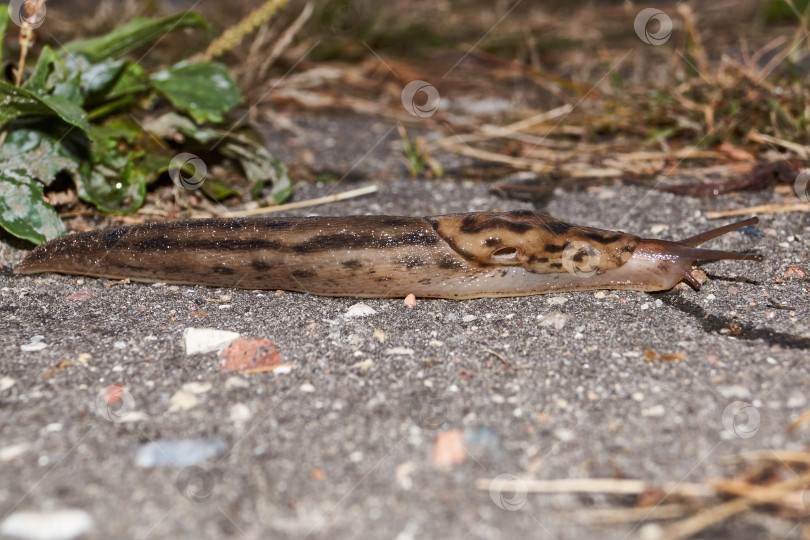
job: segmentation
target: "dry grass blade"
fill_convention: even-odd
[[[665,492],[668,496],[677,495],[688,497],[713,497],[717,492],[706,484],[688,483],[668,483],[658,484],[641,480],[609,478],[593,478],[546,480],[540,480],[525,478],[520,480],[527,493],[597,493],[623,495],[637,495],[651,491],[658,491]],[[480,490],[488,490],[511,489],[515,488],[512,480],[484,479],[476,479],[475,487]]]
[[[696,515],[676,523],[666,529],[660,540],[673,540],[691,536],[728,518],[759,504],[776,502],[788,495],[795,490],[807,486],[810,482],[810,472],[806,472],[797,478],[773,484],[769,486],[754,489],[737,499],[717,505]]]
[[[372,185],[332,195],[315,198],[303,201],[255,209],[221,213],[218,217],[244,217],[274,213],[320,205],[344,200],[376,192],[379,188],[375,185]]]
[[[722,211],[714,211],[706,212],[707,219],[714,219],[753,214],[775,214],[795,212],[810,212],[810,203],[793,203],[789,204],[767,204],[738,209]]]

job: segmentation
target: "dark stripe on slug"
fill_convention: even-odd
[[[258,271],[265,271],[270,269],[271,267],[272,266],[264,261],[256,259],[257,260],[252,260],[250,264],[252,268]]]
[[[550,259],[546,257],[538,257],[534,255],[531,255],[528,259],[527,263],[547,263]]]
[[[145,271],[147,268],[143,266],[136,265],[123,263],[117,263],[116,266],[120,268],[129,270],[138,271]]]
[[[501,239],[499,238],[493,238],[495,237],[487,239],[484,243],[485,245],[489,247],[495,247],[499,246],[503,243]]]
[[[320,251],[326,251],[348,249],[383,249],[407,245],[433,245],[439,242],[438,237],[420,232],[418,233],[406,233],[399,236],[383,237],[366,234],[361,235],[340,233],[336,234],[315,236],[303,243],[281,248],[298,253],[308,253]]]
[[[446,269],[450,269],[461,268],[465,266],[464,264],[448,256],[444,256],[438,260],[437,265],[439,268]]]
[[[412,258],[402,259],[398,262],[405,265],[408,270],[415,267],[423,266],[427,263],[421,259],[417,257],[410,257]]]
[[[215,266],[211,268],[212,272],[217,274],[224,275],[232,275],[236,272],[234,270],[228,267],[222,266]]]
[[[559,269],[563,267],[562,263],[552,263],[549,265],[552,269],[553,268]]]
[[[581,233],[583,237],[594,241],[603,244],[609,244],[617,241],[623,238],[625,235],[621,233],[605,232],[607,233],[591,232]]]
[[[560,246],[552,244],[548,244],[544,245],[543,250],[550,253],[559,253],[565,250],[565,246]]]
[[[357,259],[354,259],[350,260],[341,262],[342,265],[350,269],[357,269],[362,268],[362,263]]]
[[[543,223],[542,227],[547,230],[553,234],[564,234],[568,232],[572,227],[572,226],[566,223],[559,221],[555,221],[553,222]]]
[[[309,269],[297,269],[292,271],[291,275],[295,277],[304,279],[313,277],[316,275],[315,272]]]
[[[473,214],[465,216],[462,220],[459,231],[466,234],[476,234],[488,230],[503,228],[518,234],[522,234],[533,228],[532,224],[514,221],[500,217],[480,216]]]

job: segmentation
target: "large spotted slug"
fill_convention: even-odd
[[[758,223],[757,217],[718,228],[677,242],[641,238],[634,235],[568,224],[539,213],[523,212],[454,214],[426,217],[357,216],[343,217],[213,219],[155,223],[68,235],[43,244],[31,252],[14,270],[21,274],[51,272],[142,281],[260,289],[283,289],[320,295],[368,297],[402,297],[412,293],[420,297],[461,299],[528,295],[564,291],[611,289],[653,291],[670,289],[682,279],[699,288],[699,284],[689,273],[695,261],[730,259],[762,261],[762,255],[698,248],[702,243],[746,225]]]

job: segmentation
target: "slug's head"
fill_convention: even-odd
[[[624,233],[571,225],[554,219],[546,215],[530,212],[513,212],[509,213],[483,213],[437,216],[429,219],[435,230],[452,248],[466,259],[481,266],[520,266],[530,272],[538,274],[571,274],[572,285],[579,279],[580,288],[624,288],[651,291],[669,289],[684,278],[696,287],[700,287],[689,272],[696,261],[730,259],[762,261],[762,255],[697,248],[700,244],[741,227],[757,223],[759,219],[753,218],[706,232],[679,242],[642,238]]]
[[[742,227],[758,223],[758,218],[754,217],[749,219],[727,225],[675,242],[652,239],[642,239],[638,244],[633,258],[628,265],[627,271],[644,271],[650,276],[650,280],[659,282],[661,289],[669,289],[682,280],[687,280],[695,289],[700,289],[700,284],[690,273],[693,264],[699,261],[728,260],[746,260],[760,262],[765,259],[761,254],[708,249],[696,247],[705,242]]]

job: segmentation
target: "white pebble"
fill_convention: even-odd
[[[387,355],[413,355],[414,353],[413,349],[408,348],[404,347],[398,347],[387,350],[385,353]]]
[[[171,397],[170,402],[169,412],[174,412],[188,410],[196,406],[199,402],[195,395],[187,391],[179,390]]]
[[[115,343],[114,341],[113,347],[119,349],[126,349],[127,347],[127,343],[123,341],[116,341]]]
[[[220,351],[226,348],[231,342],[240,337],[240,333],[209,328],[195,328],[191,327],[185,329],[183,333],[184,346],[186,355],[202,354],[216,351]]]
[[[344,317],[349,318],[364,317],[373,315],[377,313],[372,307],[362,302],[360,302],[351,306],[344,314]]]
[[[665,409],[663,405],[655,405],[648,408],[642,409],[641,416],[646,417],[662,417],[666,413]]]
[[[3,376],[5,377],[0,378],[0,392],[4,391],[12,387],[16,384],[17,380],[7,376]]]
[[[232,422],[237,423],[245,423],[253,416],[248,406],[242,403],[237,403],[230,407],[229,417]]]
[[[561,330],[566,324],[570,320],[570,316],[563,313],[558,310],[554,310],[542,317],[539,324],[542,327],[552,327],[557,330]]]
[[[208,382],[199,382],[196,381],[183,384],[182,389],[187,392],[197,395],[207,393],[212,387],[212,383]]]
[[[48,344],[43,342],[45,336],[41,335],[35,335],[30,338],[30,342],[20,346],[21,350],[25,352],[33,352],[42,350],[48,347]]]
[[[303,383],[300,387],[300,391],[307,393],[313,393],[315,392],[315,388],[312,384],[308,383]]]
[[[468,314],[463,316],[462,319],[463,322],[469,322],[473,321],[477,319],[477,316]]]
[[[21,511],[10,514],[0,525],[0,533],[5,536],[29,540],[70,540],[86,533],[94,526],[94,521],[91,515],[82,509],[63,509],[50,511]]]

